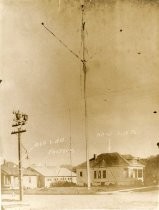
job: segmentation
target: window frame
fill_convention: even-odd
[[[107,178],[106,170],[103,170],[103,174],[102,172],[103,178]]]
[[[98,179],[101,179],[102,178],[102,174],[100,169],[98,172]]]
[[[138,169],[138,178],[143,178],[143,170],[142,169]]]
[[[83,172],[81,170],[79,174],[81,178],[82,176],[83,178]]]
[[[97,171],[94,171],[94,179],[97,179]]]

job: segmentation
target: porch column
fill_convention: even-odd
[[[143,169],[141,169],[142,171],[142,183],[144,181],[143,178]]]
[[[3,183],[5,186],[5,175],[3,175],[2,179],[3,177]]]

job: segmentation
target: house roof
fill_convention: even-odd
[[[28,176],[39,176],[40,174],[36,171],[31,170],[30,168],[25,168],[27,169],[23,169],[23,175]]]
[[[99,155],[95,158],[93,158],[89,160],[90,164],[90,167],[93,168],[107,167],[118,166],[128,166],[128,162],[120,155],[117,153],[103,153]],[[76,167],[77,168],[86,168],[86,162],[85,162],[81,164]]]
[[[1,167],[2,172],[8,175],[13,176],[18,176],[19,174],[19,169],[18,165],[12,162],[5,162]],[[28,168],[27,169],[25,168],[24,167],[22,171],[24,176],[35,176],[40,175],[36,172],[32,171]]]
[[[65,168],[60,168],[59,171],[58,176],[66,176],[64,177],[68,176],[66,177],[72,176],[76,177],[76,173],[70,171],[69,169]]]
[[[18,173],[18,167],[15,163],[11,162],[5,162],[2,166],[1,164],[1,168],[2,172],[8,175],[18,176],[19,171]]]
[[[70,170],[65,168],[51,167],[31,167],[30,169],[35,171],[42,175],[42,176],[51,177],[58,177],[56,176],[61,177],[71,176],[71,172]],[[72,176],[76,176],[77,175],[73,172],[72,171]]]
[[[34,167],[30,167],[30,169],[39,173],[40,175],[45,176],[49,176],[49,177],[53,176],[57,176],[58,172],[59,171],[55,168],[51,167],[49,167],[35,166]]]
[[[127,160],[131,160],[135,158],[133,156],[129,154],[126,154],[121,156]]]
[[[67,177],[73,175],[71,176],[76,176],[76,175],[73,171],[72,174],[70,170],[65,168],[49,167],[29,167],[27,168],[23,168],[23,175],[26,176],[40,176],[38,175],[47,176],[55,176],[55,177],[59,176],[63,176]],[[18,165],[12,162],[5,162],[1,167],[2,172],[5,174],[12,176],[18,176],[19,172],[19,168]]]
[[[116,153],[103,153],[99,155],[95,158],[93,158],[89,160],[90,166],[90,168],[97,168],[119,166],[125,166],[123,167],[130,166],[143,166],[142,164],[135,162],[135,164],[132,160],[130,161],[129,161],[121,155],[119,153],[115,152]],[[87,164],[86,162],[85,162],[81,164],[76,167],[77,169],[80,168],[86,168]]]
[[[133,156],[129,154],[125,155],[122,155],[122,157],[126,159],[128,161],[129,165],[135,167],[135,166],[138,167],[144,167],[144,165],[142,161],[140,160],[142,159],[136,158]]]

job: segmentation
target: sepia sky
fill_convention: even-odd
[[[26,128],[28,132],[21,135],[23,144],[30,152],[28,161],[24,157],[24,164],[28,165],[33,163],[62,164],[70,164],[68,151],[70,143],[70,118],[71,120],[72,160],[74,165],[85,160],[85,146],[83,124],[83,97],[82,66],[79,60],[68,51],[50,34],[44,28],[40,23],[43,22],[76,53],[81,55],[82,51],[81,44],[81,20],[80,1],[74,0],[0,0],[0,43],[1,47],[0,54],[0,77],[3,81],[0,87],[0,105],[1,127],[0,131],[1,141],[1,151],[4,159],[17,161],[17,136],[10,134],[15,128],[11,128],[13,116],[12,111],[18,109],[28,114],[29,118]],[[87,71],[88,134],[90,158],[94,153],[99,154],[105,152],[118,152],[122,154],[130,154],[141,157],[145,157],[157,154],[158,150],[156,144],[159,139],[159,15],[159,1],[141,0],[109,0],[87,0],[85,17],[86,23]],[[154,114],[155,109],[158,113]]]

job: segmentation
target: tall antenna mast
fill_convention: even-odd
[[[111,150],[111,139],[109,137],[109,139],[108,151],[110,154]]]
[[[70,139],[70,146],[69,144],[70,150],[70,164],[72,168],[72,145],[71,131],[71,112],[69,107],[69,133],[70,137],[69,135]],[[71,170],[71,183],[72,181],[72,169]]]
[[[84,83],[84,131],[86,146],[86,154],[87,170],[87,186],[89,190],[90,188],[90,174],[89,157],[88,140],[88,130],[87,113],[87,82],[87,69],[86,62],[87,62],[85,58],[85,49],[86,51],[85,42],[85,22],[84,17],[85,9],[84,0],[82,0],[81,3],[82,20],[81,30],[82,46],[82,63],[83,67]]]
[[[88,136],[87,131],[88,131],[87,108],[87,90],[86,86],[87,82],[87,69],[86,65],[87,61],[85,57],[85,53],[86,49],[85,44],[85,19],[84,21],[85,7],[84,0],[81,0],[81,10],[82,16],[81,25],[81,29],[82,47],[82,58],[65,44],[60,38],[55,35],[55,33],[50,30],[43,22],[41,23],[46,30],[52,35],[53,35],[56,40],[64,47],[75,57],[82,62],[82,66],[84,78],[84,136],[86,144],[86,153],[87,171],[87,185],[89,190],[90,188],[90,174],[89,157],[88,140]]]

